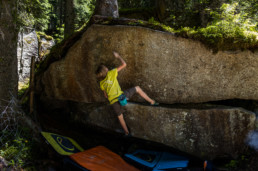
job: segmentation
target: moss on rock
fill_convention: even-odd
[[[78,30],[78,31],[58,44],[52,48],[50,53],[47,57],[39,66],[37,70],[39,75],[43,71],[45,71],[51,63],[57,61],[65,56],[68,50],[76,41],[80,39],[82,35],[92,24],[111,25],[122,25],[135,26],[139,26],[152,29],[170,33],[180,37],[197,40],[201,42],[208,48],[213,50],[213,52],[232,50],[241,50],[248,49],[253,51],[258,48],[258,36],[254,36],[257,32],[246,37],[223,37],[223,35],[219,33],[216,34],[211,32],[209,35],[207,28],[197,29],[186,27],[179,29],[181,30],[176,30],[168,26],[158,22],[151,18],[147,21],[135,19],[121,18],[117,18],[94,15],[86,25]],[[125,10],[126,13],[130,11]]]

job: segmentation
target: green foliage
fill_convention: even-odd
[[[248,157],[244,155],[241,155],[240,157],[234,160],[232,160],[228,163],[225,165],[225,167],[231,170],[231,169],[233,170],[241,168],[247,168],[246,163],[247,165],[248,159]]]
[[[18,21],[19,25],[24,26],[36,28],[37,31],[45,32],[55,38],[56,42],[61,42],[64,37],[64,33],[65,1],[63,0],[17,0],[18,8]],[[75,28],[78,29],[82,26],[88,21],[92,14],[94,10],[94,4],[96,0],[74,0],[75,10],[76,15],[75,22]]]
[[[148,1],[144,0],[118,0],[120,10],[125,13],[139,13],[143,12],[148,13],[148,18],[145,14],[144,19],[148,20],[148,24],[139,22],[127,23],[130,25],[141,25],[155,29],[171,32],[174,32],[184,37],[191,38],[202,41],[208,46],[216,50],[235,49],[252,49],[257,48],[257,32],[258,28],[257,24],[258,18],[258,5],[255,0],[220,0],[216,1],[212,0],[183,0],[181,1],[177,0],[173,1],[167,0],[163,0],[159,1],[153,0]],[[54,37],[57,43],[62,41],[64,37],[64,10],[65,0],[18,0],[19,16],[21,23],[26,26],[35,27],[40,31],[45,31]],[[82,26],[84,27],[93,13],[96,0],[74,0],[76,16],[75,21],[75,28],[81,30]],[[166,5],[163,8],[164,12],[164,19],[157,18],[156,13],[160,2]],[[111,20],[102,24],[112,24]],[[229,4],[224,4],[221,2],[226,2]]]
[[[24,138],[17,137],[17,138],[13,140],[12,145],[9,145],[9,142],[5,143],[5,147],[4,148],[0,150],[0,155],[6,159],[6,160],[10,162],[9,165],[14,166],[23,166],[25,162],[26,158],[27,160],[29,156],[28,150],[29,151],[30,146],[27,146],[28,140],[22,139]]]
[[[32,130],[24,125],[25,118],[24,113],[21,109],[17,99],[12,98],[5,107],[5,110],[1,111],[0,114],[0,156],[4,158],[6,162],[10,167],[6,170],[23,170],[20,168],[24,168],[32,164],[38,155],[39,149],[33,138],[32,134]]]
[[[49,35],[53,36],[57,43],[60,43],[64,38],[64,32],[65,22],[64,24],[65,18],[65,0],[49,0],[50,3],[52,7],[52,9],[50,13],[50,22],[51,28],[50,28],[46,31],[48,35]],[[96,1],[97,0],[74,0],[75,22],[75,30],[79,29],[87,23],[91,16],[94,10],[94,5]]]
[[[29,101],[29,97],[28,93],[29,87],[29,79],[25,81],[27,81],[27,83],[19,83],[18,88],[18,99],[20,100],[20,104],[24,109],[24,111],[27,107],[28,109],[28,104],[27,104]]]
[[[194,38],[202,41],[208,46],[216,50],[224,50],[247,49],[253,49],[258,47],[258,40],[257,23],[253,22],[252,21],[245,12],[241,11],[238,12],[237,7],[239,7],[239,3],[235,3],[231,4],[223,4],[221,7],[219,12],[210,12],[214,20],[210,23],[204,28],[200,28],[196,29],[187,27],[179,29],[178,34],[185,37]]]
[[[244,12],[248,17],[251,21],[252,22],[257,23],[258,21],[258,5],[257,0],[231,0],[232,2],[230,3],[238,3],[237,10],[239,12]]]
[[[51,6],[48,1],[49,0],[18,0],[18,23],[23,26],[32,27],[37,29],[38,30],[43,31],[48,29],[49,17],[50,10]]]
[[[89,26],[89,21],[91,20],[88,20],[88,21],[84,23],[81,27],[76,30],[77,33],[82,32],[84,30],[85,30],[86,27]]]
[[[53,35],[57,43],[60,43],[64,38],[64,26],[65,28],[64,23],[61,27],[57,27],[56,29],[56,33]]]
[[[171,33],[176,31],[172,28],[164,24],[162,24],[157,21],[152,17],[153,18],[150,18],[148,22],[153,25],[156,26],[157,26],[161,27],[164,31],[171,32]]]
[[[226,163],[226,167],[229,168],[233,169],[237,167],[238,163],[239,162],[235,160],[231,160],[227,165]]]
[[[2,139],[1,141],[2,145],[0,149],[0,155],[8,161],[8,165],[13,167],[16,168],[20,168],[24,167],[27,163],[33,160],[32,153],[33,155],[32,149],[34,143],[30,136],[28,132],[19,133],[18,131],[13,137],[13,134],[7,131],[2,131],[1,130],[0,135]]]
[[[97,0],[75,0],[75,11],[76,15],[75,22],[75,28],[78,29],[84,25],[84,23],[87,23],[91,16],[94,10],[94,5],[96,1]]]
[[[209,44],[213,46],[217,45],[220,50],[224,46],[228,47],[232,47],[232,49],[239,48],[245,48],[243,49],[255,47],[258,45],[258,33],[256,29],[257,23],[252,23],[251,21],[243,11],[239,12],[238,13],[236,9],[239,3],[232,4],[223,4],[220,9],[222,13],[213,12],[212,15],[214,17],[214,21],[207,26],[206,28],[202,28],[198,30],[200,34],[204,37]]]
[[[139,8],[143,7],[151,8],[155,7],[156,11],[153,11],[151,15],[158,21],[175,29],[180,29],[183,27],[192,27],[190,28],[206,27],[208,23],[212,22],[215,19],[213,13],[221,14],[221,10],[220,8],[223,3],[227,3],[231,4],[238,3],[237,8],[235,9],[237,13],[245,13],[247,16],[241,15],[244,17],[248,17],[253,22],[257,23],[258,19],[258,5],[257,0],[225,0],[227,1],[221,0],[197,0],[199,1],[193,0],[178,0],[170,1],[172,0],[146,1],[142,1],[132,0],[128,1],[122,0],[118,0],[119,4],[119,8],[122,9],[127,8],[127,11],[133,12],[133,8]],[[162,16],[157,17],[157,12],[162,11]],[[124,10],[119,10],[123,12],[124,14]],[[145,6],[141,6],[142,3]],[[139,12],[135,10],[136,13]],[[132,9],[131,11],[128,9]]]
[[[18,93],[18,98],[22,98],[22,97],[26,91],[29,87],[29,81],[26,81],[28,82],[24,84],[20,84],[18,90],[19,88]]]
[[[50,40],[48,41],[55,39],[51,36],[47,35],[43,32],[37,31],[36,33],[39,41],[41,36],[43,36],[46,40]]]
[[[202,28],[190,27],[182,27],[179,29],[175,29],[167,25],[161,23],[156,20],[152,16],[148,21],[148,22],[140,20],[132,20],[126,25],[140,26],[146,27],[158,30],[165,31],[187,38],[190,38],[201,41],[215,52],[219,50],[226,50],[249,49],[254,49],[258,47],[258,34],[256,29],[257,27],[257,23],[252,22],[243,11],[240,12],[236,9],[239,5],[236,3],[232,4],[223,4],[218,12],[212,11],[211,14],[214,19],[213,21],[209,23],[207,27]],[[110,25],[117,24],[122,24],[114,20],[103,20],[101,24],[106,24]]]

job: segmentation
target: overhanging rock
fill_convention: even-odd
[[[128,64],[126,69],[121,71],[118,76],[122,89],[126,89],[138,85],[152,97],[154,97],[159,102],[168,104],[175,103],[197,103],[229,99],[241,99],[258,100],[258,53],[252,53],[251,51],[225,52],[219,52],[215,55],[201,43],[197,41],[176,37],[171,34],[140,27],[126,26],[114,26],[92,25],[76,43],[69,50],[65,58],[50,65],[49,69],[44,74],[42,80],[45,92],[48,97],[64,100],[71,100],[79,102],[101,102],[103,98],[103,94],[100,90],[95,77],[95,72],[100,63],[105,63],[110,69],[119,65],[119,60],[115,60],[112,54],[113,51],[118,51]],[[134,98],[133,101],[141,102],[141,99]]]
[[[125,119],[131,130],[131,134],[135,137],[147,140],[158,142],[164,144],[205,159],[212,159],[219,156],[227,154],[233,156],[237,156],[243,149],[245,145],[245,141],[249,131],[254,129],[255,121],[255,114],[240,108],[231,108],[212,106],[205,109],[182,109],[163,107],[155,107],[139,105],[130,103],[130,104],[126,106]],[[103,106],[87,114],[80,115],[76,120],[79,122],[96,125],[103,128],[115,131],[121,130],[117,116],[110,110],[110,106]]]

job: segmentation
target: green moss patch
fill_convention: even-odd
[[[187,38],[197,40],[203,43],[209,48],[216,52],[220,50],[237,50],[241,49],[242,50],[246,49],[253,50],[258,48],[258,32],[254,31],[248,31],[240,27],[241,26],[230,27],[230,25],[210,25],[205,28],[193,28],[185,27],[176,30],[164,24],[160,23],[152,18],[147,21],[132,19],[121,18],[117,18],[98,16],[94,16],[94,24],[111,25],[118,25],[139,26],[144,27],[156,30],[172,33],[179,37]]]

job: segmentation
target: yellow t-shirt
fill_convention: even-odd
[[[105,91],[107,93],[108,99],[110,103],[111,104],[112,104],[118,101],[118,97],[124,92],[121,89],[117,79],[118,74],[117,69],[116,67],[115,69],[108,71],[108,72],[104,80],[100,81],[100,86],[101,90]]]

